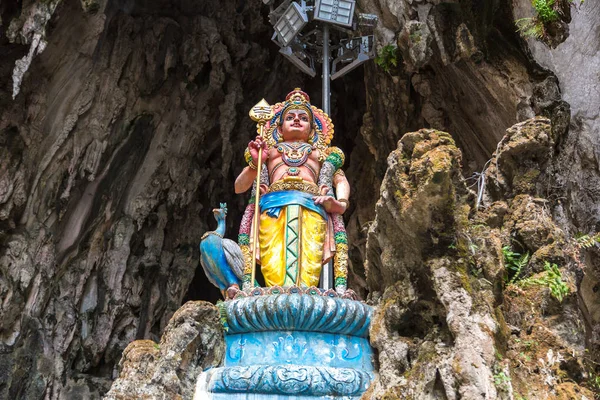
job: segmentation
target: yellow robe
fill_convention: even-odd
[[[303,287],[318,286],[322,265],[331,258],[334,247],[331,222],[318,213],[298,204],[290,204],[280,207],[279,214],[275,217],[269,214],[268,210],[262,210],[260,217],[259,229],[258,261],[261,265],[261,271],[265,280],[266,286],[290,286],[295,285]]]

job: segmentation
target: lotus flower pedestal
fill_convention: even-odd
[[[257,288],[248,294],[241,292],[232,300],[219,304],[226,331],[225,339],[227,348],[223,366],[206,371],[199,377],[195,400],[278,399],[358,399],[368,387],[373,377],[372,351],[368,339],[368,331],[373,308],[359,301],[339,297],[332,291],[322,292],[317,289],[307,290],[296,288],[268,290]]]

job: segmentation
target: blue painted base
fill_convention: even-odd
[[[227,349],[223,366],[206,371],[200,375],[194,400],[276,400],[359,399],[373,379],[373,353],[367,337],[372,309],[363,303],[348,299],[330,298],[305,294],[277,294],[265,296],[248,297],[227,302],[221,308],[222,315],[226,316],[228,330],[225,339]]]
[[[273,331],[226,335],[225,339],[227,351],[223,367],[266,365],[295,365],[321,367],[348,368],[370,373],[373,371],[372,362],[372,352],[368,338],[337,334],[314,332],[290,331]]]
[[[194,400],[359,400],[361,396],[304,396],[273,395],[267,394],[243,394],[221,393],[214,394],[212,393],[206,393],[205,398],[198,395],[194,397]]]

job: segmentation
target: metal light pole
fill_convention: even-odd
[[[322,98],[322,102],[323,110],[326,114],[330,115],[330,64],[329,59],[330,55],[329,38],[329,26],[326,22],[323,25],[323,38],[322,49],[323,53],[322,76],[322,91],[323,89]]]

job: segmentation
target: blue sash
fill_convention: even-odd
[[[314,195],[303,192],[291,190],[293,191],[280,191],[268,193],[260,197],[260,208],[261,212],[267,209],[267,215],[274,218],[278,218],[282,207],[293,204],[298,205],[311,210],[319,214],[325,219],[327,219],[327,214],[324,208],[320,205],[315,204],[313,199]]]

